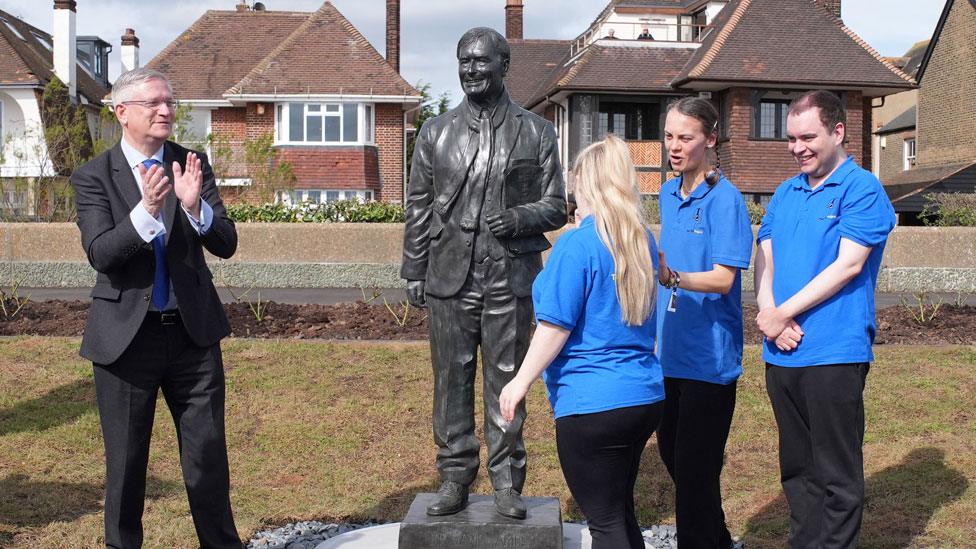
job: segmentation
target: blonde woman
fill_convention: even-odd
[[[534,380],[545,370],[545,380],[556,423],[557,450],[567,484],[587,520],[595,549],[644,548],[644,544],[635,513],[633,493],[642,451],[660,419],[664,394],[662,370],[654,352],[655,331],[656,245],[643,220],[635,173],[626,144],[612,136],[583,150],[576,159],[575,170],[578,227],[561,236],[533,286],[533,298],[538,325],[518,374],[500,393],[500,408],[504,419],[511,420]]]

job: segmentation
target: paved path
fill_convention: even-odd
[[[243,299],[255,300],[260,292],[261,300],[270,300],[281,303],[296,304],[312,303],[329,305],[339,303],[363,301],[363,292],[357,288],[326,288],[312,289],[290,288],[252,289]],[[22,296],[31,295],[31,299],[41,301],[57,299],[68,300],[89,300],[90,289],[80,288],[22,288],[17,291]],[[900,304],[904,298],[910,303],[917,302],[914,294],[878,293],[875,298],[877,307],[882,308]],[[382,294],[376,301],[381,304],[384,296],[391,303],[406,300],[405,290],[399,288],[382,290]],[[237,288],[232,292],[225,288],[219,288],[218,292],[224,303],[235,302],[234,294],[240,297],[246,290]],[[950,293],[945,293],[927,295],[928,300],[942,299],[947,303],[955,303],[958,295]],[[976,292],[963,295],[968,305],[976,305]],[[743,292],[744,303],[755,303],[754,295],[750,292]],[[372,298],[373,290],[366,289],[366,299]]]

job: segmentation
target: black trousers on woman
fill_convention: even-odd
[[[565,416],[556,420],[557,449],[563,473],[573,496],[586,518],[594,549],[643,549],[644,543],[635,512],[634,489],[642,453],[647,442],[659,423],[663,404],[659,403],[622,408],[596,413]]]
[[[731,544],[731,536],[727,528],[721,500],[720,477],[724,462],[724,453],[735,405],[736,383],[723,385],[693,380],[665,377],[666,398],[663,415],[657,437],[662,460],[675,484],[676,496],[676,516],[678,543],[682,549],[728,549]]]

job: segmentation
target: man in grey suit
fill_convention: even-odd
[[[82,245],[97,276],[80,353],[93,362],[95,387],[106,456],[105,543],[112,548],[139,548],[143,541],[142,517],[149,450],[157,393],[161,389],[177,428],[181,463],[192,516],[202,548],[241,548],[229,498],[229,475],[224,426],[224,376],[219,341],[231,331],[204,258],[203,248],[222,258],[231,258],[237,247],[237,233],[219,197],[212,171],[205,157],[166,140],[171,135],[175,104],[171,87],[163,74],[143,67],[121,75],[112,88],[113,109],[124,131],[121,143],[77,169],[70,179],[74,188]]]
[[[554,129],[550,123],[510,101],[503,80],[509,66],[510,50],[505,38],[490,28],[475,28],[462,35],[457,48],[459,76],[466,97],[458,107],[425,123],[419,133],[413,159],[406,206],[406,224],[401,276],[408,281],[408,298],[415,306],[428,306],[434,381],[433,429],[442,484],[435,501],[426,510],[431,516],[456,513],[466,506],[469,488],[479,469],[479,442],[474,431],[474,385],[479,345],[483,364],[487,467],[495,493],[495,503],[499,514],[523,519],[527,512],[520,495],[525,479],[526,455],[521,432],[526,409],[521,404],[511,424],[502,420],[497,400],[502,387],[513,377],[527,350],[533,318],[531,286],[542,265],[540,252],[551,246],[543,233],[560,228],[566,221],[565,191]]]

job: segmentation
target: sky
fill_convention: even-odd
[[[457,39],[470,27],[491,26],[504,34],[504,0],[401,0],[401,73],[409,83],[427,82],[434,96],[446,91],[456,100],[461,96],[456,69],[455,48]],[[77,34],[97,35],[114,46],[109,60],[111,81],[120,73],[119,42],[125,28],[134,28],[140,40],[140,63],[145,64],[205,12],[212,9],[232,10],[239,0],[77,0]],[[884,56],[901,56],[916,42],[930,38],[944,5],[944,0],[842,0],[842,17],[846,25]],[[583,32],[609,0],[524,0],[524,38],[571,39]],[[385,0],[332,0],[333,5],[350,20],[381,54],[385,56]],[[0,0],[0,8],[47,32],[52,32],[52,0]],[[262,0],[268,10],[314,11],[323,3],[319,0]]]

